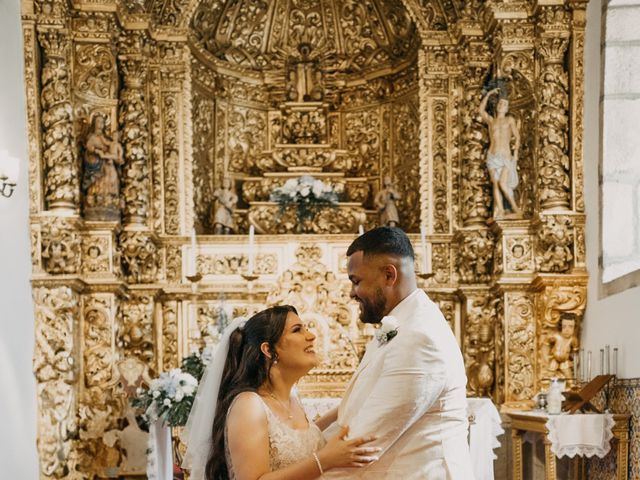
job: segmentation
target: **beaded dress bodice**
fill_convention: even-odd
[[[267,418],[268,426],[270,467],[271,471],[276,471],[309,458],[326,444],[321,431],[314,422],[308,421],[308,429],[295,429],[286,424],[282,419],[275,414],[261,398]],[[228,443],[225,439],[226,458],[230,480],[236,480],[228,448]],[[225,428],[225,437],[227,433]]]

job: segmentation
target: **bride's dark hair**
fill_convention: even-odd
[[[250,318],[242,329],[238,329],[231,333],[229,340],[229,348],[223,371],[212,430],[212,439],[210,455],[206,465],[206,480],[227,480],[229,476],[225,452],[225,426],[228,409],[236,396],[242,392],[249,391],[255,392],[269,377],[269,371],[272,365],[272,361],[277,359],[275,355],[275,346],[283,334],[287,317],[290,312],[297,314],[296,310],[293,306],[283,305],[269,308],[257,313]],[[273,357],[271,361],[260,351],[260,347],[263,342],[267,342]]]

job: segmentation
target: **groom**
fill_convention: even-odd
[[[363,323],[382,324],[377,336],[369,345],[360,365],[353,376],[338,410],[337,425],[349,427],[349,438],[374,433],[378,438],[369,446],[382,448],[379,460],[364,468],[331,470],[325,474],[325,478],[344,478],[422,480],[473,480],[467,439],[466,378],[462,355],[451,330],[436,304],[416,285],[413,248],[406,234],[397,227],[381,227],[369,231],[357,238],[347,250],[349,278],[352,282],[351,297],[360,304],[360,319]]]

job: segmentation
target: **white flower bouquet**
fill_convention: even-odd
[[[293,205],[296,207],[298,221],[302,223],[306,220],[313,217],[320,208],[327,206],[335,206],[338,202],[338,195],[331,186],[311,176],[306,175],[298,178],[294,178],[287,180],[283,186],[275,189],[270,196],[271,201],[277,202],[280,206],[281,212],[288,206]]]
[[[177,368],[160,374],[158,378],[151,381],[148,389],[139,388],[136,396],[131,401],[132,406],[143,412],[141,417],[143,427],[161,418],[167,425],[173,427],[185,425],[193,404],[199,381],[204,371],[206,360],[197,352],[183,359],[182,368]]]

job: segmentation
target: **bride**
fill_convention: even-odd
[[[184,466],[191,469],[191,479],[196,480],[281,480],[291,479],[302,480],[319,478],[325,471],[338,467],[362,467],[376,460],[379,449],[362,445],[375,440],[374,435],[347,440],[347,428],[326,443],[320,431],[336,419],[337,413],[335,409],[314,423],[309,421],[292,386],[319,363],[314,348],[315,336],[305,327],[293,306],[277,306],[259,312],[248,320],[235,319],[226,330],[201,382],[183,438],[187,444]]]

